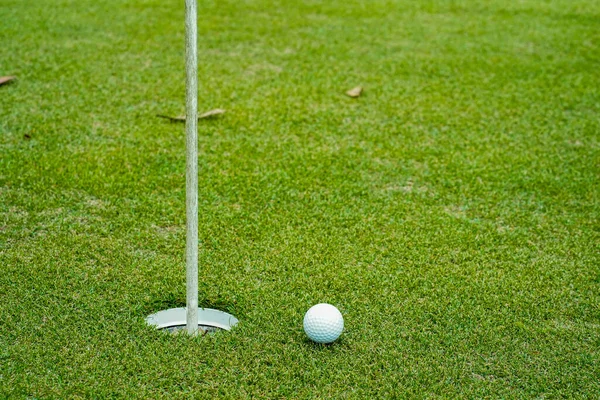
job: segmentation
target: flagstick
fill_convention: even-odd
[[[186,54],[186,181],[186,294],[186,326],[188,334],[195,334],[198,329],[198,166],[197,132],[198,96],[197,61],[197,5],[196,0],[185,0]]]

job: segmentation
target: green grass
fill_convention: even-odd
[[[51,0],[36,2],[5,0],[0,4],[0,75],[18,75],[18,82],[0,87],[0,398],[598,398],[600,369],[600,3],[591,0],[281,1],[200,1],[200,109],[226,108],[225,117],[200,123],[200,295],[202,305],[222,308],[242,320],[234,332],[201,338],[170,336],[145,326],[146,314],[185,303],[185,142],[183,126],[155,118],[156,113],[177,115],[184,112],[183,2],[159,0]],[[302,314],[318,301],[334,303],[343,312],[347,327],[340,341],[330,347],[311,344],[302,333]],[[365,86],[364,96],[353,101],[342,93],[357,85]]]

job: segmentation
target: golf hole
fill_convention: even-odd
[[[220,331],[228,331],[238,324],[239,320],[231,314],[219,310],[207,308],[198,308],[198,334],[211,334]],[[154,326],[159,330],[163,330],[172,333],[187,332],[186,317],[186,308],[180,307],[163,310],[150,315],[145,319],[148,325]]]

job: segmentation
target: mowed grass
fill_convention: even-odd
[[[185,305],[185,139],[183,125],[156,118],[155,113],[176,115],[184,113],[184,1],[164,0],[48,0],[40,2],[5,0],[0,4],[0,75],[17,75],[17,82],[0,87],[0,398],[597,398],[600,392],[600,91],[600,3],[592,0],[450,1],[199,1],[200,109],[226,108],[224,117],[200,122],[200,304],[232,312],[242,321],[232,332],[206,337],[169,336],[145,325],[145,316],[160,309]],[[303,312],[318,302],[331,302],[343,312],[347,328],[338,342],[328,347],[310,343],[302,331]],[[359,100],[346,97],[343,92],[359,84],[366,88]]]

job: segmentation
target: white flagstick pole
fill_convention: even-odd
[[[192,335],[198,333],[199,313],[201,318],[202,325],[213,329],[229,330],[239,322],[237,318],[230,314],[218,310],[198,308],[198,83],[197,36],[197,0],[185,0],[185,28],[186,90],[186,238],[186,307],[173,308],[160,311],[147,317],[145,322],[160,329],[166,329],[172,332],[178,331],[181,326],[184,313],[186,321],[186,331]]]
[[[185,0],[186,53],[186,147],[187,151],[186,162],[186,276],[187,283],[186,288],[186,326],[188,334],[195,334],[198,329],[198,165],[197,133],[198,111],[197,48],[197,0]]]

